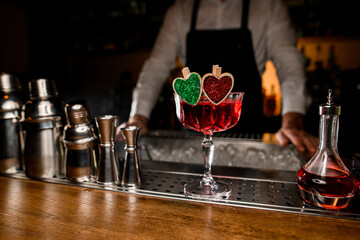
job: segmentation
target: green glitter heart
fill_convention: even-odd
[[[197,104],[200,98],[201,92],[201,77],[196,73],[191,73],[189,77],[188,78],[184,80],[183,78],[176,78],[173,83],[173,86],[174,90],[181,98],[182,99],[189,104],[193,105]]]

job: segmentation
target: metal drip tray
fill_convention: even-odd
[[[233,178],[226,178],[216,177],[215,179],[221,180],[230,183],[233,189],[231,195],[226,202],[235,202],[240,201],[246,203],[256,203],[297,207],[302,207],[302,202],[298,200],[301,198],[300,193],[297,188],[297,184],[290,182],[280,182],[251,179]],[[192,175],[186,175],[170,173],[155,172],[147,171],[144,175],[144,179],[146,179],[141,189],[144,190],[156,191],[178,195],[182,196],[184,193],[183,187],[185,183],[193,181],[200,181],[202,176]]]
[[[193,201],[232,206],[270,210],[302,214],[306,214],[349,219],[356,220],[360,220],[360,200],[354,199],[351,203],[348,208],[338,211],[332,211],[310,206],[302,201],[298,187],[295,181],[295,172],[291,171],[274,171],[243,168],[227,167],[214,167],[213,171],[215,179],[220,179],[232,184],[232,193],[228,199],[211,200],[207,199],[196,199],[185,197],[183,187],[185,183],[201,179],[203,167],[199,165],[179,163],[173,163],[154,161],[143,161],[142,166],[142,184],[140,189],[129,189],[118,186],[106,186],[95,183],[88,183],[76,184],[64,179],[52,178],[41,181],[74,186],[138,194],[171,199],[178,201]],[[11,176],[15,178],[26,178],[22,172]]]

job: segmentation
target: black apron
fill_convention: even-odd
[[[200,0],[195,0],[194,6],[192,14],[191,27],[190,31],[187,36],[186,65],[193,72],[197,72],[202,76],[206,73],[212,72],[212,66],[215,65],[222,67],[222,72],[230,72],[234,77],[234,86],[232,92],[245,92],[240,120],[238,124],[231,131],[251,133],[259,133],[263,132],[262,128],[263,124],[263,106],[261,78],[257,68],[252,43],[251,31],[247,28],[249,5],[249,0],[243,0],[243,7],[241,29],[217,30],[196,30],[196,24],[197,16]]]

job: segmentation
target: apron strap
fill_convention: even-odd
[[[191,27],[190,31],[194,31],[196,26],[197,18],[197,14],[200,2],[200,0],[195,0],[192,13]]]
[[[243,0],[242,18],[241,27],[245,29],[247,29],[248,22],[249,8],[249,0]]]
[[[249,7],[249,0],[243,0],[242,18],[241,21],[241,28],[247,28],[248,23]],[[196,27],[197,17],[198,10],[199,8],[200,0],[195,0],[192,13],[191,26],[190,31],[194,31]]]

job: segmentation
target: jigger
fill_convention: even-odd
[[[141,185],[141,168],[139,156],[137,150],[137,145],[139,138],[141,127],[129,126],[130,127],[121,128],[121,132],[126,142],[125,149],[126,150],[123,170],[121,184],[123,187],[134,188],[139,188]]]
[[[119,172],[119,168],[116,155],[115,148],[115,134],[116,128],[119,123],[119,117],[111,115],[107,115],[103,116],[95,117],[95,121],[99,132],[100,144],[100,155],[98,168],[96,172],[96,182],[103,184],[114,184],[116,185],[120,183]]]

